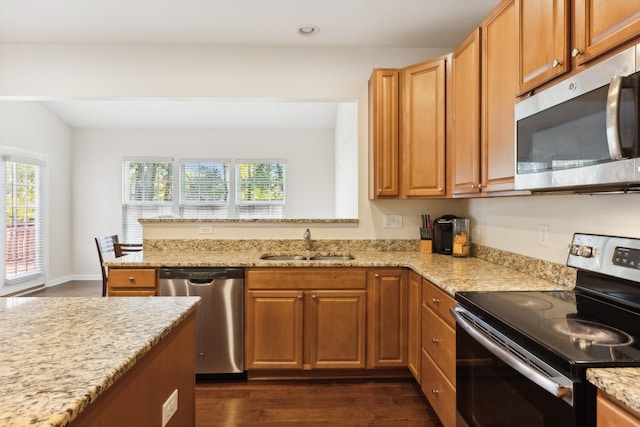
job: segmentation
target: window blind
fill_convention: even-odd
[[[43,204],[41,175],[42,162],[35,159],[4,157],[4,161],[5,211],[5,283],[9,285],[16,283],[32,282],[39,285],[44,282],[43,251]]]
[[[137,219],[172,215],[173,195],[173,159],[150,159],[148,160],[124,160],[123,168],[123,241],[129,243],[142,243],[142,228]]]
[[[229,161],[203,161],[180,161],[180,216],[184,218],[229,218],[229,175],[230,165]]]
[[[236,210],[238,218],[283,218],[285,209],[285,162],[273,161],[268,162],[262,161],[239,161],[236,165]]]

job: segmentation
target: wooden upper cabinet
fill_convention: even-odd
[[[451,103],[452,123],[451,140],[452,138],[451,161],[452,190],[453,194],[468,193],[476,193],[480,191],[480,101],[481,43],[480,28],[472,32],[452,54],[452,60],[451,95],[449,99]]]
[[[445,111],[446,57],[441,57],[414,65],[402,70],[401,81],[401,101],[400,105],[402,121],[401,142],[401,197],[406,198],[416,197],[445,196]]]
[[[482,24],[482,71],[481,164],[482,179],[481,183],[483,192],[509,191],[514,189],[515,155],[514,151],[515,125],[514,111],[518,86],[518,55],[517,18],[515,0],[509,0],[502,2]]]
[[[523,94],[570,70],[569,57],[569,0],[517,0],[517,8],[519,39],[519,93]]]
[[[399,198],[399,105],[399,69],[374,69],[369,82],[369,199],[384,198]]]
[[[577,64],[582,64],[605,53],[611,49],[637,37],[640,33],[640,0],[574,0],[573,35],[573,42],[571,48],[571,53]]]

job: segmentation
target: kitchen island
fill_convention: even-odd
[[[142,416],[150,416],[154,425],[160,425],[162,405],[175,389],[179,389],[178,410],[171,421],[190,420],[192,425],[195,416],[194,401],[195,372],[194,367],[194,313],[201,300],[197,297],[163,298],[0,298],[0,335],[2,339],[0,350],[0,426],[22,426],[113,425],[117,418],[124,425],[139,425]]]

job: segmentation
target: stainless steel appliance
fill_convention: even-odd
[[[456,294],[457,305],[453,310],[456,321],[456,382],[458,426],[595,426],[596,389],[586,379],[586,369],[596,367],[640,366],[640,239],[584,234],[574,234],[566,265],[577,268],[576,286],[573,291],[525,292],[461,292]]]
[[[242,374],[244,370],[244,269],[240,268],[160,268],[160,296],[200,296],[202,301],[196,312],[196,374]]]
[[[433,251],[440,254],[451,255],[453,247],[453,219],[458,218],[454,215],[443,215],[435,220],[433,224]]]
[[[629,190],[640,186],[639,136],[640,132],[640,89],[638,72],[640,68],[640,45],[630,48],[518,103],[515,108],[516,134],[516,161],[515,188],[536,191],[556,191],[589,192]]]

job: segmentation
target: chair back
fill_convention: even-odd
[[[115,257],[119,257],[133,253],[142,251],[143,245],[139,243],[123,243],[118,242],[114,243]]]
[[[107,268],[103,265],[103,261],[115,258],[115,244],[118,243],[118,235],[110,235],[108,236],[100,237],[96,237],[95,241],[99,257],[100,266],[101,270],[103,283],[102,290],[102,296],[107,296],[107,285],[108,281]]]

